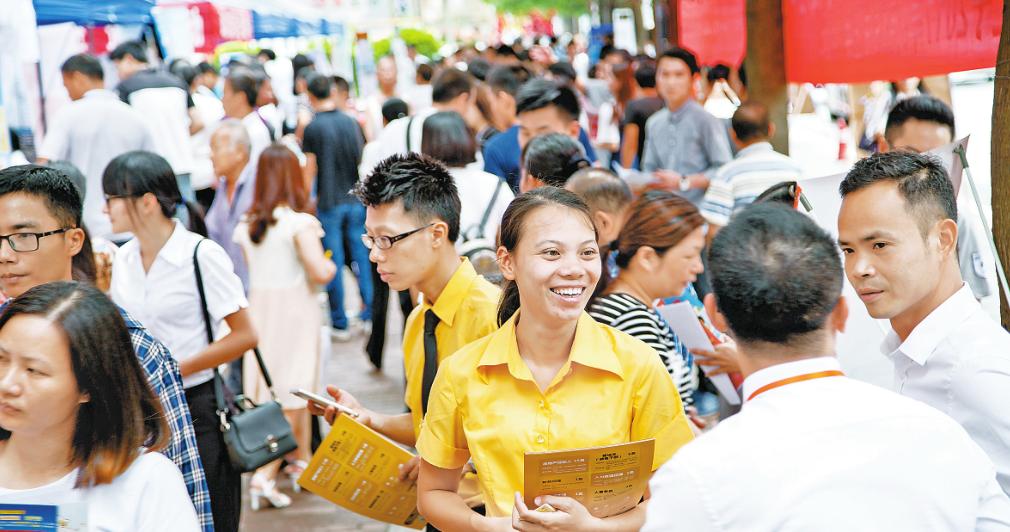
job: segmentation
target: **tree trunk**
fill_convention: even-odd
[[[788,154],[788,92],[785,74],[782,8],[782,0],[746,0],[747,53],[745,65],[748,79],[748,99],[764,103],[769,109],[771,119],[775,126],[776,132],[772,139],[772,144],[777,152]]]
[[[1010,11],[1010,1],[1004,1],[1003,22],[997,57],[996,75],[994,82],[994,95],[991,136],[991,171],[993,226],[994,237],[998,253],[1005,266],[1010,258],[1010,141],[1010,78]],[[1010,329],[1010,308],[1001,290],[1001,315],[1004,328]]]

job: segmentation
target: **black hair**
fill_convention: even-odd
[[[726,65],[720,63],[710,68],[707,73],[707,80],[711,83],[713,83],[720,80],[727,81],[731,73],[730,68]]]
[[[500,227],[499,245],[511,253],[515,250],[525,231],[525,220],[532,213],[541,207],[560,206],[576,211],[584,217],[588,225],[596,232],[589,207],[576,195],[564,189],[555,187],[541,187],[516,196],[505,210]],[[507,321],[519,310],[521,303],[518,286],[514,280],[506,280],[499,303],[497,313],[497,322],[499,327]]]
[[[332,76],[333,86],[338,92],[349,93],[350,91],[350,85],[348,81],[344,77],[337,75]]]
[[[429,157],[414,153],[404,155],[394,155],[380,162],[364,180],[360,180],[351,191],[365,206],[378,206],[401,201],[404,211],[410,214],[420,223],[429,223],[435,217],[448,225],[448,240],[455,243],[459,234],[461,204],[455,182],[444,165]]]
[[[808,334],[820,331],[839,301],[844,276],[837,244],[831,236],[808,217],[788,207],[775,204],[750,205],[731,219],[728,225],[718,232],[710,246],[708,261],[713,290],[720,312],[725,316],[731,331],[738,341],[748,342],[789,343],[806,339]]]
[[[212,65],[209,62],[203,61],[195,65],[200,74],[209,74],[218,75],[219,73],[217,69]]]
[[[416,71],[416,75],[426,82],[431,82],[435,72],[433,67],[430,64],[423,64],[418,65]]]
[[[65,174],[57,169],[49,167],[30,164],[9,167],[0,171],[0,198],[9,194],[21,193],[34,196],[43,200],[52,216],[65,228],[81,227],[83,200],[72,180]]]
[[[928,155],[899,151],[874,154],[857,162],[839,186],[839,192],[843,198],[849,194],[882,181],[890,181],[896,183],[899,192],[905,200],[907,211],[917,217],[921,233],[925,237],[935,222],[945,219],[957,220],[957,207],[955,193],[947,172],[940,160]]]
[[[234,92],[242,93],[251,107],[255,108],[259,90],[262,79],[250,68],[234,68],[229,70],[226,81]]]
[[[580,109],[579,101],[575,93],[569,88],[552,81],[540,78],[535,78],[522,85],[516,96],[517,114],[541,109],[552,105],[571,120],[578,120]]]
[[[657,64],[665,58],[681,60],[688,66],[691,73],[694,74],[699,74],[700,70],[695,55],[691,52],[683,48],[674,47],[665,51],[657,60]]]
[[[500,65],[493,68],[487,73],[486,82],[494,91],[503,91],[515,98],[521,86],[530,79],[530,73],[525,67],[518,65]]]
[[[654,61],[650,60],[641,62],[638,67],[634,72],[634,77],[640,88],[654,88],[656,85],[656,66]]]
[[[322,100],[331,97],[332,79],[324,74],[312,73],[306,78],[307,82],[307,89],[308,93],[317,99]]]
[[[452,111],[442,111],[434,114],[426,118],[423,123],[422,132],[421,153],[440,161],[448,167],[463,167],[476,161],[476,139],[461,115]]]
[[[553,63],[548,67],[548,71],[556,78],[565,78],[569,84],[577,79],[577,74],[571,63],[562,61],[560,62]]]
[[[734,133],[739,141],[745,142],[768,137],[770,130],[770,121],[768,108],[763,104],[753,100],[742,102],[734,113],[731,119],[731,125]]]
[[[383,104],[381,108],[382,117],[387,123],[397,119],[408,116],[409,112],[408,105],[405,101],[399,98],[388,98]]]
[[[478,80],[487,81],[487,77],[492,69],[491,63],[482,58],[478,57],[467,63],[467,71]]]
[[[272,49],[266,48],[262,48],[257,54],[257,56],[264,56],[271,61],[276,59],[277,57],[276,53]]]
[[[90,54],[82,53],[70,57],[61,65],[61,73],[68,74],[78,72],[94,80],[104,80],[104,72],[101,64],[99,60]]]
[[[110,61],[118,61],[124,59],[127,55],[142,63],[148,63],[147,50],[143,42],[135,40],[124,42],[115,47],[109,54]]]
[[[78,192],[83,203],[86,193],[87,179],[79,169],[71,162],[64,160],[52,160],[47,162],[45,166],[52,168],[61,172],[69,178]]]
[[[189,91],[194,81],[199,74],[199,72],[196,67],[188,64],[178,66],[173,73],[185,83],[187,91]]]
[[[170,219],[176,216],[178,206],[184,206],[188,212],[188,230],[207,237],[207,230],[200,207],[191,202],[183,200],[175,175],[169,163],[159,155],[150,152],[137,150],[122,154],[113,159],[105,168],[102,182],[104,193],[109,196],[120,196],[128,198],[138,198],[149,193],[157,199],[162,214]]]
[[[462,94],[467,94],[471,92],[474,86],[474,79],[470,74],[454,68],[447,68],[440,71],[432,80],[432,101],[435,103],[447,103]]]
[[[118,308],[99,290],[86,284],[70,281],[59,281],[36,286],[14,300],[0,315],[0,330],[12,319],[22,315],[43,317],[63,332],[69,348],[70,363],[79,392],[89,398],[81,404],[76,416],[72,440],[72,463],[80,468],[75,487],[85,487],[110,483],[127,469],[143,451],[142,446],[154,452],[164,448],[171,436],[161,404],[150,388],[133,347],[127,327]],[[12,432],[0,429],[0,440],[10,439]]]
[[[933,96],[925,95],[918,95],[899,101],[893,106],[888,115],[885,130],[885,137],[890,143],[894,138],[898,129],[911,119],[932,122],[942,125],[948,128],[953,139],[955,132],[955,121],[952,109],[943,101]]]
[[[499,57],[521,59],[519,55],[513,47],[503,43],[495,48],[495,54]]]
[[[303,54],[300,53],[291,58],[292,70],[297,73],[298,72],[305,68],[310,68],[314,70],[314,62],[310,58]]]
[[[579,142],[567,135],[555,133],[534,137],[525,146],[523,152],[523,164],[528,175],[541,181],[548,186],[563,187],[570,176],[580,169],[591,166],[585,155],[584,149]]]

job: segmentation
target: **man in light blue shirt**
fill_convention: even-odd
[[[673,47],[658,58],[656,79],[657,89],[667,106],[653,115],[646,123],[646,142],[641,170],[653,174],[655,180],[665,187],[680,194],[695,204],[700,204],[710,181],[719,167],[733,158],[726,129],[722,122],[707,112],[695,99],[694,86],[700,72],[695,56],[687,50]]]

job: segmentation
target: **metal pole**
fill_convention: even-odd
[[[985,233],[986,239],[990,246],[995,262],[1000,283],[1004,295],[1010,302],[1010,286],[1008,283],[1006,273],[995,244],[993,233],[986,219],[985,212],[972,175],[964,149],[960,144],[954,148],[954,152],[959,156],[968,182],[982,222]]]

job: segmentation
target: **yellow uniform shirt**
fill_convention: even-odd
[[[429,305],[426,298],[422,298],[422,303],[414,308],[407,319],[404,334],[403,347],[406,382],[405,402],[412,414],[415,436],[419,435],[423,415],[421,395],[425,359],[424,346],[424,313],[431,308],[440,320],[435,330],[439,363],[465,345],[489,334],[497,329],[497,306],[500,295],[500,289],[478,275],[468,259],[463,258],[459,266],[433,305]]]
[[[579,320],[570,356],[544,394],[540,391],[524,361],[520,357],[515,334],[515,316],[494,333],[461,349],[441,366],[430,394],[427,414],[417,447],[422,457],[435,466],[448,469],[462,467],[472,456],[489,517],[511,516],[515,492],[523,489],[524,453],[590,447],[656,438],[653,471],[671,457],[677,449],[693,438],[676,387],[654,350],[631,336],[601,324],[584,312]]]

